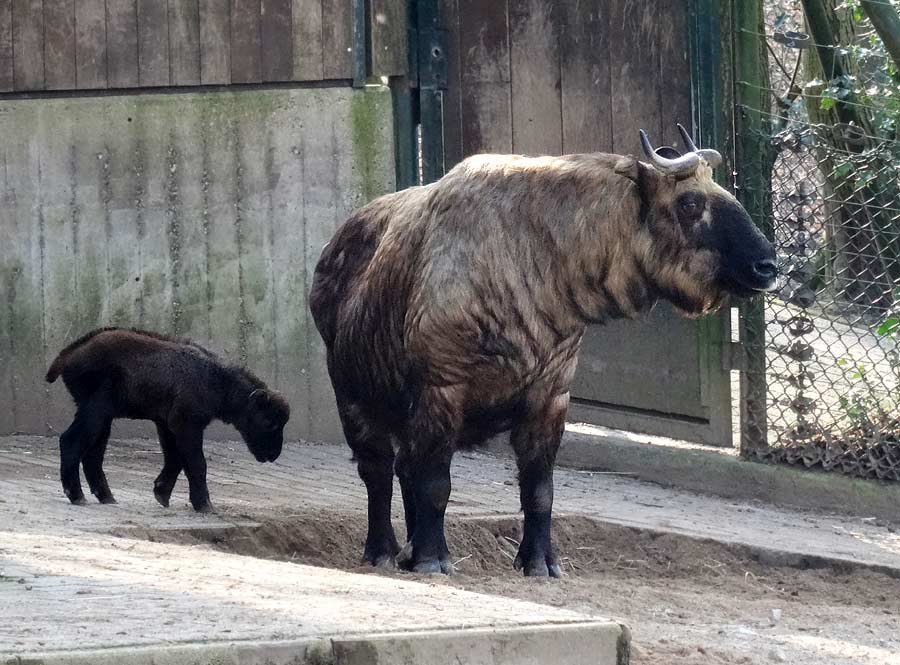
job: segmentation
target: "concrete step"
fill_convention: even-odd
[[[205,547],[150,542],[80,531],[49,534],[18,530],[3,532],[0,547],[0,662],[51,665],[278,665],[449,664],[488,665],[527,665],[552,662],[590,665],[619,665],[627,662],[628,632],[620,624],[566,610],[459,590],[435,578],[354,573],[217,552]]]

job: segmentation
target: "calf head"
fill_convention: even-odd
[[[275,461],[281,453],[283,442],[283,429],[290,417],[290,409],[285,399],[279,394],[264,388],[257,388],[250,393],[246,406],[240,417],[234,423],[236,429],[240,432],[250,451],[259,462],[268,462]]]
[[[731,295],[739,297],[773,289],[776,281],[775,253],[771,244],[754,224],[746,211],[733,196],[713,180],[712,170],[722,162],[722,156],[714,150],[698,149],[685,129],[678,125],[687,150],[684,155],[669,146],[654,150],[645,132],[640,131],[642,146],[650,164],[629,160],[616,168],[620,173],[624,171],[638,183],[643,211],[643,231],[638,258],[645,272],[661,295],[686,314],[697,315],[716,309]]]

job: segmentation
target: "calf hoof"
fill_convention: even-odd
[[[522,570],[525,577],[545,577],[558,578],[562,577],[562,570],[556,558],[555,554],[536,554],[526,558],[523,555],[521,550],[514,562],[514,568],[517,570]]]
[[[399,567],[404,570],[416,573],[425,574],[442,574],[451,575],[455,573],[455,569],[449,558],[449,553],[439,557],[435,556],[427,557],[429,556],[414,557],[412,543],[408,542],[397,556],[396,560]]]
[[[107,487],[103,489],[92,493],[101,504],[115,504],[117,503],[114,497],[111,492]]]
[[[209,514],[215,512],[213,505],[208,501],[201,504],[193,504],[194,510],[199,513]]]
[[[166,493],[158,490],[154,489],[154,496],[156,500],[162,507],[167,508],[169,507],[171,492]]]
[[[72,504],[81,506],[86,505],[86,501],[85,497],[82,492],[76,493],[65,490],[65,494]]]

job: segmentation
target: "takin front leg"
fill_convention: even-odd
[[[157,422],[156,425],[164,462],[162,470],[154,482],[154,496],[159,504],[164,507],[168,508],[172,491],[179,475],[183,468],[183,463],[176,444],[176,438],[166,424]]]
[[[552,398],[549,402],[529,412],[523,421],[513,429],[510,440],[516,454],[519,476],[521,506],[524,513],[524,524],[522,540],[514,565],[517,570],[523,570],[525,576],[552,577],[557,578],[561,576],[561,570],[551,542],[551,518],[553,502],[553,469],[564,427],[570,396],[566,393]]]
[[[195,511],[203,513],[213,512],[213,507],[210,502],[207,481],[207,465],[203,451],[203,432],[204,428],[195,424],[185,424],[177,427],[168,426],[175,436],[176,450],[182,461],[189,485],[189,495],[190,501]]]
[[[82,457],[82,464],[84,473],[92,493],[101,504],[115,504],[116,501],[109,487],[108,482],[102,467],[111,429],[112,418],[108,418],[103,425],[98,437],[85,451]]]
[[[391,520],[391,505],[392,501],[394,452],[390,436],[365,415],[359,405],[338,398],[338,409],[346,440],[353,453],[359,476],[366,486],[368,501],[368,527],[363,562],[376,567],[393,568],[399,548]]]

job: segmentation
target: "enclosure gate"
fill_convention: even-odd
[[[657,144],[676,144],[676,121],[693,127],[700,139],[730,154],[730,116],[726,71],[720,59],[720,24],[728,25],[727,11],[714,2],[599,0],[418,0],[418,52],[424,180],[433,180],[466,156],[480,152],[551,154],[598,151],[639,154],[638,128],[645,128]],[[572,393],[571,420],[674,437],[716,445],[732,446],[730,370],[730,327],[728,313],[692,321],[677,316],[669,305],[661,305],[642,320],[588,329]]]

